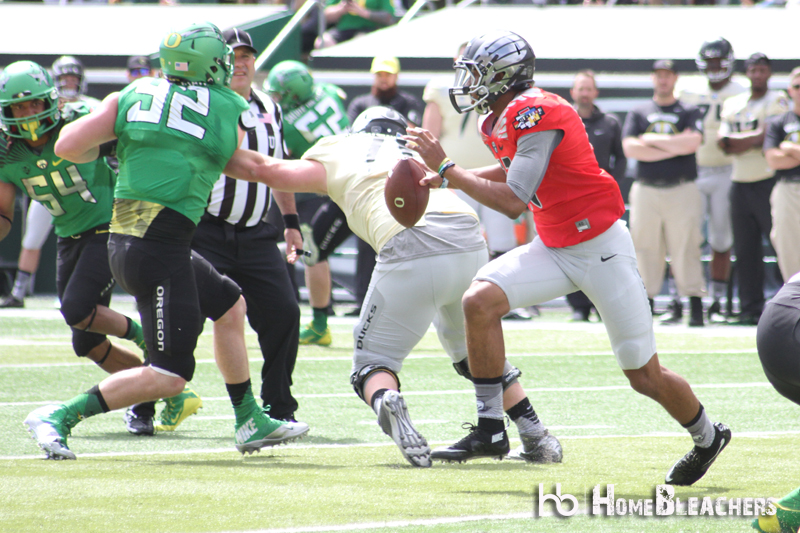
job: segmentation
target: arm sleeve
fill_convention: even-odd
[[[533,198],[546,172],[551,155],[565,134],[562,130],[545,130],[526,134],[519,138],[516,153],[508,171],[506,182],[518,198],[526,204]]]

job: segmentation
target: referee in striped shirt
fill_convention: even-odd
[[[241,181],[222,175],[213,188],[207,209],[198,225],[192,244],[193,249],[205,258],[221,273],[228,276],[241,287],[247,306],[247,317],[252,328],[256,331],[263,357],[261,397],[270,416],[276,419],[293,420],[299,404],[291,394],[292,374],[297,356],[300,318],[300,310],[286,266],[286,260],[277,245],[279,229],[265,221],[271,199],[276,202],[282,214],[286,228],[284,234],[288,253],[303,246],[293,193],[271,191],[266,185]],[[285,154],[281,110],[266,94],[252,88],[255,72],[256,50],[248,33],[236,28],[223,32],[227,42],[234,50],[235,60],[231,88],[247,100],[259,120],[256,129],[247,133],[242,147],[281,159]]]

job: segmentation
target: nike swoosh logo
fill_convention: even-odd
[[[63,160],[63,158],[56,161],[54,161],[52,162],[53,166],[58,166]]]
[[[617,255],[619,254],[613,254],[613,255],[606,257],[602,257],[601,255],[601,262],[605,262],[611,259]]]
[[[713,463],[718,456],[725,447],[727,442],[725,438],[722,438],[721,441],[720,446],[717,452],[703,465],[704,467]]]

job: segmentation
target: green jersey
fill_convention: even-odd
[[[63,125],[90,112],[84,104],[73,103],[63,109],[61,124],[51,131],[49,140],[42,146],[33,148],[24,140],[0,134],[0,180],[16,185],[32,199],[41,203],[52,215],[56,235],[60,237],[75,235],[109,222],[111,218],[115,176],[104,159],[82,164],[76,164],[58,157],[54,153],[54,146]]]
[[[142,237],[164,206],[179,213],[197,225],[207,205],[210,192],[238,145],[238,129],[240,118],[249,107],[244,99],[227,87],[173,84],[165,79],[139,78],[120,92],[115,132],[118,138],[119,175],[115,191],[116,200],[111,231]]]
[[[294,109],[290,110],[284,109],[284,137],[287,147],[292,158],[299,159],[320,137],[339,134],[345,132],[349,125],[344,101],[346,97],[345,93],[337,86],[325,83],[315,84],[313,95],[308,101]]]

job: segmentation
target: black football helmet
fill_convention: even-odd
[[[697,68],[702,72],[713,82],[718,82],[729,78],[733,73],[735,65],[735,61],[732,44],[724,38],[719,37],[704,42],[701,46],[696,61]],[[707,69],[709,59],[720,59],[722,70],[715,72],[709,72]]]
[[[391,108],[382,106],[375,106],[367,109],[360,114],[354,121],[350,130],[354,133],[364,132],[369,133],[375,133],[387,135],[406,134],[407,121],[403,115]]]
[[[456,74],[454,86],[449,89],[450,100],[457,112],[462,113],[475,109],[480,114],[489,113],[489,106],[510,89],[521,89],[529,87],[533,84],[533,76],[535,68],[535,54],[527,41],[515,33],[503,30],[493,32],[471,39],[467,45],[462,55],[455,60],[454,67]],[[458,97],[468,96],[471,101],[468,105],[461,105]]]

